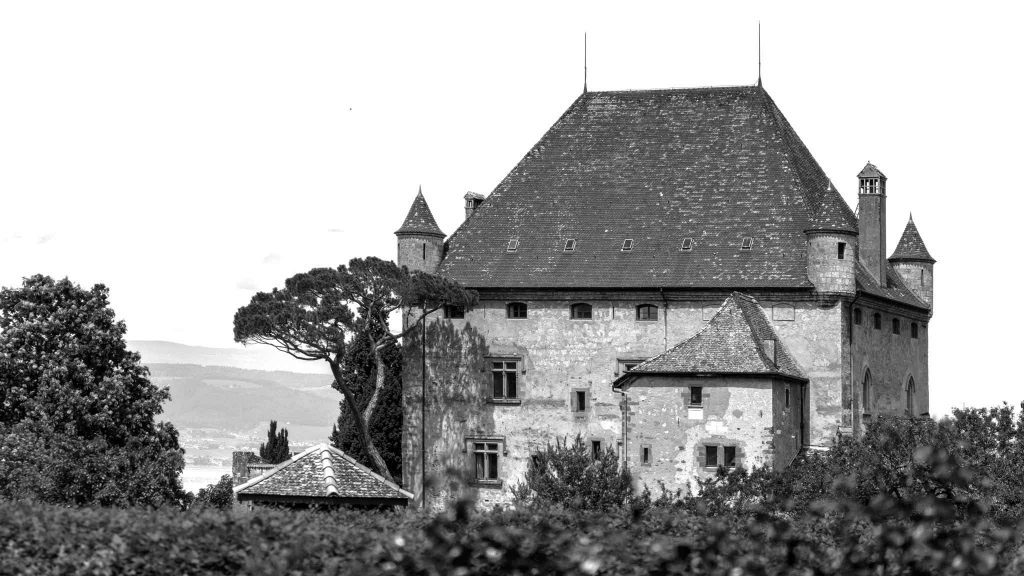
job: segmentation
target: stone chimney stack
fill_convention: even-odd
[[[886,176],[869,161],[859,174],[859,201],[858,205],[859,227],[858,248],[860,260],[868,271],[883,288],[887,283],[886,217]]]
[[[465,216],[467,220],[474,214],[476,210],[483,202],[485,198],[483,194],[472,192],[471,191],[466,193],[464,197],[466,201],[465,206]]]

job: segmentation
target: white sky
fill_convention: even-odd
[[[889,247],[894,248],[910,210],[936,259],[936,314],[930,326],[932,411],[1024,399],[1013,364],[1023,312],[1015,297],[1022,205],[1020,183],[1024,39],[1013,3],[848,3],[666,3],[377,3],[367,10],[339,2],[184,1],[60,2],[38,1],[0,3],[0,285],[14,285],[33,273],[67,276],[82,284],[105,283],[132,339],[162,339],[197,345],[231,346],[232,314],[258,290],[271,289],[293,273],[370,254],[393,259],[396,230],[420,184],[444,232],[451,233],[463,217],[462,196],[467,190],[489,193],[582,90],[582,32],[588,31],[591,90],[751,84],[756,81],[757,20],[762,20],[764,85],[853,207],[857,171],[870,159],[888,175]]]

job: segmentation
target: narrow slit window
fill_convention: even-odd
[[[694,386],[695,387],[690,387],[690,407],[698,407],[702,406],[703,402],[702,401],[703,397],[702,392],[703,388]]]
[[[862,312],[860,308],[855,308],[853,314],[854,325],[862,325]]]
[[[507,304],[507,318],[512,319],[523,319],[527,318],[527,304],[520,302],[514,302]]]
[[[710,467],[718,467],[718,446],[712,446],[708,445],[710,446],[705,446],[705,466]]]
[[[564,246],[564,252],[572,252],[576,250],[577,243],[575,239],[566,239]]]
[[[634,243],[633,239],[625,239],[623,242],[622,246],[621,251],[625,252],[630,251],[633,249],[633,243]]]
[[[574,413],[584,413],[587,409],[587,392],[584,390],[573,390],[573,404],[572,408]]]
[[[874,329],[876,329],[880,330],[882,326],[881,315],[880,313],[875,313],[873,316],[873,321]]]
[[[519,240],[514,238],[509,240],[506,250],[508,252],[516,252],[518,248],[519,244]]]
[[[600,460],[602,455],[603,448],[602,445],[602,441],[598,440],[592,440],[591,443],[591,449],[592,455],[595,460]]]
[[[736,465],[736,446],[724,446],[723,449],[723,465],[728,468],[734,468]]]
[[[892,334],[899,335],[901,330],[901,321],[897,318],[892,318]]]
[[[694,242],[692,238],[684,238],[682,242],[681,249],[683,251],[691,251],[694,246]]]
[[[637,306],[636,311],[636,319],[639,321],[656,321],[658,318],[658,310],[657,306],[646,304]]]
[[[592,319],[592,306],[587,303],[577,303],[572,305],[570,309],[571,319]]]
[[[425,262],[426,254],[426,244],[424,243],[420,246],[422,246],[422,258]]]
[[[445,305],[444,308],[444,317],[450,319],[463,319],[465,316],[465,308],[461,306],[453,305]]]
[[[650,445],[642,445],[641,450],[641,465],[646,466],[650,466],[652,461],[652,449]]]
[[[753,245],[753,237],[744,237],[741,246],[741,250],[751,250]]]
[[[518,370],[518,361],[492,361],[492,393],[494,399],[513,399],[517,398],[518,390],[517,382]]]
[[[846,242],[839,242],[837,246],[837,256],[839,260],[844,260],[846,251]]]
[[[474,443],[475,475],[476,480],[481,481],[496,481],[498,478],[498,443],[482,443]]]
[[[785,390],[785,407],[788,408],[790,407],[790,389],[788,385]]]
[[[911,338],[915,339],[919,338],[919,328],[917,323],[911,323]]]

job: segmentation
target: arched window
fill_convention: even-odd
[[[572,319],[592,319],[592,306],[587,303],[578,303],[571,305],[570,310]]]
[[[907,415],[912,417],[915,416],[915,401],[916,387],[912,376],[908,381],[906,391],[906,407]]]
[[[507,318],[514,319],[525,319],[527,316],[527,304],[520,302],[507,303]]]
[[[864,414],[869,414],[872,412],[873,404],[873,388],[871,380],[871,374],[868,368],[865,372],[862,384],[862,409]]]
[[[639,321],[656,321],[658,318],[658,306],[647,304],[643,304],[636,307],[636,319]]]

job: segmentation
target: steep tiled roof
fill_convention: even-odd
[[[889,258],[890,261],[916,261],[933,263],[936,261],[931,256],[924,243],[911,216],[893,254]]]
[[[326,444],[319,444],[308,449],[266,473],[234,488],[235,494],[251,496],[261,495],[270,496],[361,498],[384,499],[410,499],[413,495],[360,464],[340,450]]]
[[[806,275],[806,229],[836,229],[856,233],[857,220],[769,96],[759,86],[694,89],[583,93],[450,239],[440,271],[474,288],[531,287],[645,288],[660,287],[812,287]],[[754,238],[753,250],[740,251],[743,237]],[[695,240],[692,251],[679,250],[684,237]],[[575,252],[563,252],[566,239],[577,239]],[[505,251],[510,238],[520,239],[516,252]],[[632,252],[620,251],[626,238],[635,240]]]
[[[868,162],[858,175],[858,178],[879,178],[886,179],[885,175],[874,165],[872,163]]]
[[[778,337],[758,303],[751,297],[734,291],[706,326],[694,336],[669,350],[640,364],[616,380],[612,387],[618,388],[643,374],[738,374],[788,377],[793,379],[808,380],[806,376]],[[775,341],[775,363],[770,359],[764,346],[765,339]]]
[[[928,309],[928,305],[919,299],[910,288],[906,286],[898,272],[893,268],[891,264],[887,264],[887,286],[880,286],[859,260],[855,268],[855,275],[856,287],[858,291],[878,297],[887,299],[919,308]]]
[[[445,236],[437,224],[427,203],[420,188],[402,225],[395,233],[400,235],[407,234],[417,234],[443,237]]]

